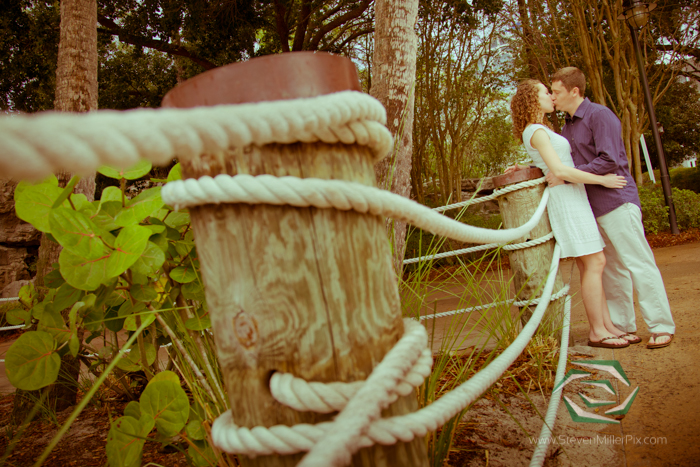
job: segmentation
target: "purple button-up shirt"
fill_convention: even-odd
[[[625,148],[621,135],[621,122],[612,111],[606,107],[592,102],[587,97],[580,105],[572,117],[566,116],[566,123],[561,133],[570,143],[572,150],[572,157],[577,169],[587,172],[600,175],[612,173],[626,177],[627,185],[621,189],[611,189],[600,185],[586,184],[587,195],[595,217],[599,217],[610,212],[625,203],[633,203],[641,208],[637,187],[629,171]]]

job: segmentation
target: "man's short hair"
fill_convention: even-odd
[[[579,88],[579,93],[583,98],[586,87],[586,79],[584,73],[579,69],[575,67],[565,67],[556,72],[551,79],[551,82],[561,81],[568,92],[571,92],[574,87]]]

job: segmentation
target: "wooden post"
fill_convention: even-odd
[[[551,240],[546,243],[531,247],[508,252],[511,266],[514,276],[513,280],[518,299],[523,300],[540,295],[551,264],[555,241]],[[504,228],[513,228],[521,226],[530,219],[536,210],[543,196],[545,185],[540,184],[533,187],[525,188],[509,193],[498,198],[499,205]],[[543,177],[543,172],[538,168],[530,168],[492,178],[495,189],[518,183]],[[564,299],[562,298],[551,303],[545,313],[541,326],[545,325],[547,330],[557,330],[556,336],[561,339],[562,314]],[[518,243],[536,239],[551,233],[551,227],[546,210],[537,226],[527,236],[512,242]],[[528,321],[532,314],[534,306],[521,308],[522,313],[521,318],[524,324]],[[563,286],[561,275],[558,271],[553,293],[558,292]]]
[[[290,372],[308,381],[331,382],[364,380],[403,334],[399,296],[383,218],[339,210],[266,205],[228,204],[199,206],[190,210],[218,355],[234,420],[240,426],[315,423],[332,419],[333,415],[295,411],[276,402],[269,392],[269,378],[274,371]],[[184,107],[307,97],[344,90],[361,90],[354,65],[347,58],[321,53],[289,53],[255,59],[209,71],[173,89],[163,101],[166,106]],[[316,143],[297,143],[233,148],[221,154],[210,154],[182,164],[183,176],[193,178],[224,173],[341,179],[376,186],[371,153],[366,146]],[[426,442],[421,438],[412,442],[366,448],[353,455],[352,466],[427,466]],[[296,466],[304,453],[290,456],[265,456],[251,459],[240,456],[243,466]],[[383,412],[384,417],[417,411],[417,398],[414,394],[400,399]]]

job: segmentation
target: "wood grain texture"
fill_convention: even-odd
[[[278,403],[271,396],[268,385],[271,374],[276,371],[290,372],[309,381],[353,381],[365,379],[403,333],[399,297],[384,222],[380,217],[338,210],[264,205],[227,204],[201,206],[190,210],[218,352],[234,420],[241,426],[311,423],[331,419],[332,415],[297,412]],[[370,150],[360,146],[297,143],[288,145],[249,146],[182,164],[185,177],[213,176],[220,173],[309,177],[348,180],[375,186]],[[427,457],[424,439],[407,443],[363,449],[353,457],[353,466],[427,466]],[[244,466],[295,466],[303,455],[265,456],[253,459],[241,458]],[[410,395],[399,400],[385,411],[385,416],[408,413],[417,409],[416,396]]]
[[[543,244],[523,249],[509,251],[509,258],[513,275],[513,279],[518,299],[527,299],[541,295],[541,291],[545,283],[552,260],[555,242],[551,240]],[[525,224],[532,216],[536,210],[542,198],[545,186],[541,184],[534,187],[521,189],[498,198],[504,228],[514,228]],[[541,326],[546,326],[550,330],[557,330],[555,334],[559,340],[561,336],[562,313],[564,298],[551,302],[545,314]],[[542,237],[551,232],[551,227],[546,210],[539,223],[527,236],[516,240],[512,243],[519,243]],[[553,293],[558,292],[563,286],[563,282],[559,271],[554,286]],[[534,309],[533,305],[522,314],[523,324],[528,320]]]

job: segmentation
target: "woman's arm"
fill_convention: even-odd
[[[552,174],[558,178],[574,183],[596,184],[605,186],[608,188],[623,188],[627,183],[624,177],[613,174],[602,175],[597,175],[582,171],[575,168],[564,165],[557,154],[552,145],[550,139],[545,130],[541,129],[537,129],[531,138],[530,142],[533,147],[538,150],[548,168]]]

